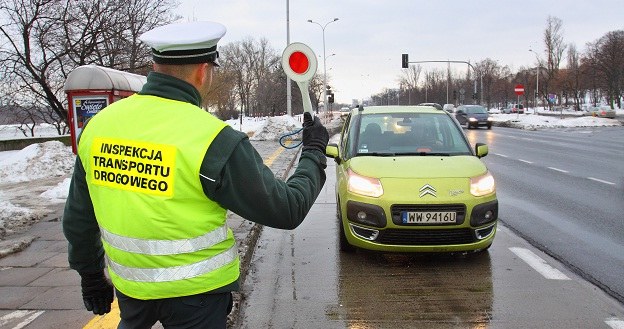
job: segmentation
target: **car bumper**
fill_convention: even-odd
[[[490,126],[492,125],[492,121],[471,121],[469,122],[471,126]]]
[[[417,225],[400,224],[400,211],[394,205],[387,210],[379,206],[357,202],[353,202],[346,206],[342,217],[345,236],[349,244],[364,249],[395,252],[454,252],[473,251],[488,248],[492,243],[497,230],[498,203],[495,196],[471,208],[463,204],[447,205],[439,205],[444,209],[450,209],[454,206],[457,210],[457,224]],[[482,219],[487,211],[492,211],[493,217],[488,220]],[[357,214],[363,212],[367,214],[366,219],[356,218]],[[411,207],[417,208],[421,205],[416,205]]]

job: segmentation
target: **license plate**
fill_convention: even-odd
[[[402,212],[402,222],[405,224],[439,224],[456,223],[456,212]]]

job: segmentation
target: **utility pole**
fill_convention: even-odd
[[[292,105],[291,80],[287,75],[286,79],[286,83],[287,107],[287,114],[288,116],[292,116]],[[289,0],[286,0],[286,19],[287,41],[287,47],[290,43],[290,39],[289,18]]]

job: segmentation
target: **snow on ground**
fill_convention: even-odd
[[[24,182],[52,176],[64,176],[72,171],[74,163],[74,156],[70,147],[58,141],[48,141],[48,142],[33,144],[28,146],[20,151],[12,153],[11,155],[0,162],[0,181],[7,183]]]
[[[30,131],[27,130],[26,132],[29,136],[25,136],[20,129],[20,125],[0,125],[0,140],[22,139],[26,138],[30,138]],[[34,137],[44,137],[57,136],[58,134],[56,128],[52,125],[43,123],[35,127],[34,133]]]
[[[73,169],[75,155],[71,152],[71,148],[55,141],[30,145],[22,150],[0,152],[0,218],[0,241],[6,234],[11,233],[11,228],[21,223],[28,223],[42,217],[41,213],[11,202],[13,196],[6,192],[7,186],[14,187],[18,183],[20,189],[32,189],[32,196],[49,201],[49,204],[63,203],[67,196],[70,181],[69,177]],[[529,114],[493,114],[492,116],[498,125],[524,129],[573,127],[614,126],[622,125],[619,120],[588,117],[570,117],[548,116]],[[253,140],[267,140],[276,141],[282,134],[292,132],[301,128],[301,115],[294,118],[286,116],[267,118],[244,118],[241,127],[240,120],[228,120],[227,123],[237,130],[245,132]],[[4,139],[25,138],[14,126],[0,126],[0,140]],[[56,135],[56,130],[47,124],[36,128],[36,135],[43,137]],[[39,189],[44,188],[43,192],[35,189],[36,183],[44,180],[53,181],[54,186],[38,185]],[[334,120],[325,126],[337,128],[341,125],[342,120]],[[624,111],[619,110],[616,115],[623,116]],[[300,139],[300,133],[295,139]]]
[[[491,116],[498,126],[508,127],[531,130],[542,128],[560,128],[583,127],[610,126],[621,126],[622,124],[618,120],[614,119],[601,118],[588,116],[570,117],[561,118],[560,116],[551,116],[530,114],[491,114]]]
[[[302,128],[302,123],[292,116],[285,115],[283,116],[267,118],[262,125],[260,125],[250,138],[250,140],[260,140],[277,141],[282,136],[286,134],[292,133]],[[286,139],[301,139],[301,134],[298,134]]]

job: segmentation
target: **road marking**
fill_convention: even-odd
[[[588,179],[599,182],[606,184],[612,185],[616,185],[616,183],[611,182],[607,181],[592,177],[587,177]]]
[[[265,162],[265,165],[270,167],[275,160],[285,149],[286,148],[280,147],[269,156]],[[287,146],[291,144],[292,142],[293,141],[287,140],[284,144]]]
[[[117,299],[115,299],[111,305],[111,311],[103,316],[96,316],[89,321],[82,329],[112,329],[117,327],[120,321],[120,311],[118,305]]]
[[[533,162],[527,160],[521,159],[517,159],[520,161],[528,164],[532,164]]]
[[[494,153],[494,155],[500,156],[501,157],[506,158],[509,156],[502,154],[498,153]]]
[[[18,310],[5,315],[0,318],[0,327],[3,327],[10,322],[14,320],[23,319],[21,318],[27,317],[11,329],[20,329],[25,327],[32,322],[39,316],[44,313],[44,311]]]
[[[624,321],[617,318],[610,318],[605,321],[605,323],[613,329],[624,329]]]
[[[508,248],[515,254],[523,260],[530,266],[545,277],[545,278],[553,280],[570,280],[570,278],[560,271],[547,264],[547,262],[538,256],[528,249],[515,247]]]
[[[568,171],[561,169],[553,167],[548,167],[548,169],[549,169],[560,172],[564,173],[568,173],[570,171]]]

